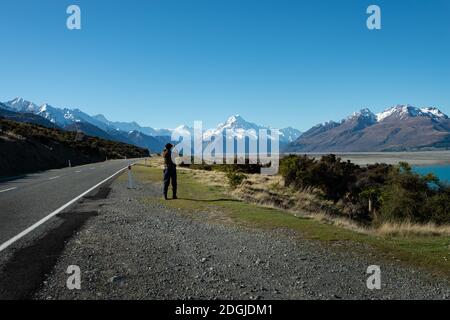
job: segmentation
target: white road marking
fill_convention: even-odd
[[[80,170],[78,170],[74,172],[78,173],[81,173],[83,171]]]
[[[59,176],[54,176],[56,177],[52,177],[47,180],[53,180],[61,177]]]
[[[94,170],[95,168],[96,167],[91,167],[90,170]]]
[[[10,191],[18,188],[16,187],[11,187],[13,188],[3,189],[5,190],[0,190],[0,194],[1,193],[5,192]]]
[[[94,190],[109,180],[128,168],[128,165],[115,173],[94,186],[78,196],[59,208],[29,227],[12,238],[4,243],[0,245],[0,252],[4,250],[14,243],[50,219],[68,207],[76,202],[80,199]],[[135,163],[131,164],[134,165]]]

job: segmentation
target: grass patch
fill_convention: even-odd
[[[216,183],[209,184],[199,177],[196,171],[182,168],[178,173],[179,186],[178,191],[179,200],[169,201],[147,197],[146,201],[161,201],[165,206],[189,212],[194,216],[196,212],[220,210],[221,214],[227,216],[232,222],[246,227],[261,228],[269,230],[286,229],[295,231],[300,239],[308,239],[329,242],[341,241],[345,247],[350,246],[352,250],[362,250],[368,246],[374,249],[372,253],[382,258],[390,259],[394,258],[405,263],[424,268],[436,274],[442,275],[450,280],[450,236],[390,235],[381,235],[360,233],[331,224],[314,219],[297,217],[282,210],[273,208],[260,206],[236,200],[229,195],[225,187]],[[138,180],[144,183],[162,183],[162,167],[152,167],[136,166],[132,171]],[[226,179],[221,182],[226,186]]]

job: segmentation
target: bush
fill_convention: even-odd
[[[450,223],[450,193],[448,187],[440,184],[438,179],[431,174],[423,176],[413,172],[410,166],[406,163],[400,163],[399,166],[393,167],[390,171],[386,183],[381,190],[381,208],[378,222],[401,222],[422,223],[433,222],[439,224]]]
[[[241,172],[233,170],[229,170],[226,175],[229,183],[230,187],[235,188],[239,186],[247,177],[246,175]]]
[[[281,159],[280,168],[280,174],[284,177],[286,186],[294,186],[301,189],[308,187],[316,187],[321,189],[325,194],[326,198],[336,202],[344,197],[350,190],[356,179],[356,173],[360,170],[359,166],[355,165],[348,161],[343,162],[334,155],[323,156],[319,161],[305,156],[291,156]]]
[[[363,167],[344,161],[333,155],[324,156],[319,160],[303,156],[291,155],[282,159],[280,163],[280,173],[285,181],[285,185],[300,189],[313,187],[321,190],[325,199],[334,201],[343,207],[341,214],[360,221],[381,223],[386,222],[400,222],[423,223],[432,222],[438,224],[450,223],[450,187],[441,184],[435,176],[431,175],[423,176],[413,172],[410,166],[406,163],[401,163],[397,166],[378,164]]]

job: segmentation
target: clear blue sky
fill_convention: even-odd
[[[305,130],[317,123],[331,119],[338,120],[363,107],[370,107],[375,113],[393,104],[408,103],[419,106],[436,106],[450,114],[450,0],[370,0],[313,0],[167,0],[117,1],[95,0],[76,1],[54,0],[27,1],[19,0],[0,0],[0,100],[5,101],[20,96],[40,104],[46,102],[56,106],[78,107],[91,114],[102,113],[112,120],[135,121],[154,127],[173,127],[182,123],[193,125],[193,120],[203,120],[209,128],[236,112],[254,122],[279,127],[292,126]],[[366,7],[376,3],[382,8],[382,31],[369,31],[366,27]],[[82,31],[66,30],[66,7],[77,3],[82,9]]]

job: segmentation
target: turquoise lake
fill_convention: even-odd
[[[413,170],[421,174],[433,173],[436,176],[442,181],[447,181],[445,182],[450,183],[450,165],[436,165],[432,166],[415,166]]]

